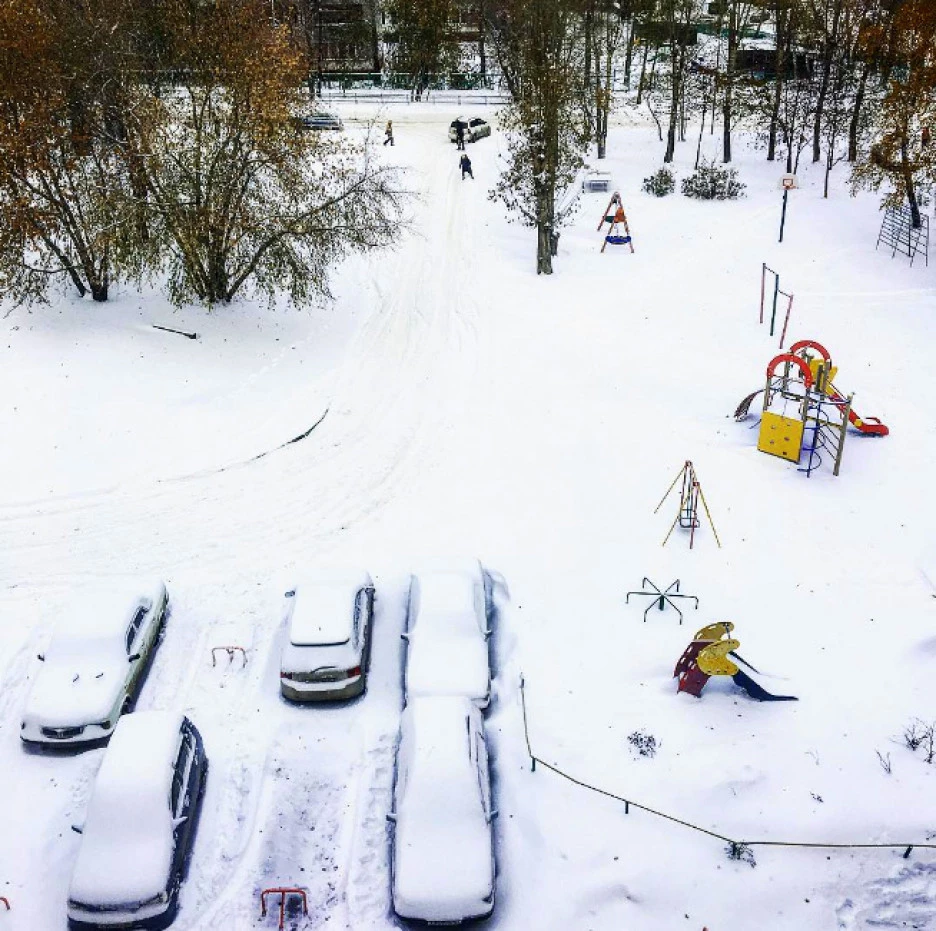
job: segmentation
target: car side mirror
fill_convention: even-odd
[[[284,597],[289,598],[290,598],[294,597],[296,593],[295,589],[284,592]]]
[[[173,829],[177,828],[183,824],[188,820],[188,816],[183,816],[178,817],[173,819]]]
[[[43,654],[39,653],[38,655],[37,653],[37,659],[44,662],[45,660],[45,658]]]
[[[408,633],[407,632],[403,632],[402,634],[401,632],[401,639],[408,641],[410,638]]]
[[[78,834],[83,834],[83,826],[71,824],[71,830]]]
[[[141,654],[139,653],[134,653],[129,656],[128,660],[129,662],[133,662],[137,661],[141,658]]]
[[[397,815],[393,812],[388,812],[385,819],[389,822],[394,823],[397,821]]]
[[[488,820],[489,824],[494,818],[498,817],[499,812],[496,808],[490,812],[487,820]]]

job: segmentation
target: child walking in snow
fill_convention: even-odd
[[[393,132],[392,125],[392,121],[388,120],[385,131],[385,137],[384,146],[389,143],[392,147],[394,144]]]
[[[466,174],[473,179],[473,176],[471,162],[466,153],[461,155],[459,163],[462,174],[462,180],[464,180]]]

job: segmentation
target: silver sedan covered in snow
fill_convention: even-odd
[[[60,622],[49,646],[39,657],[42,663],[26,703],[21,726],[21,737],[24,742],[59,746],[91,743],[109,738],[121,714],[132,706],[154,652],[166,616],[168,601],[165,585],[160,582],[130,590],[85,593],[75,599]]]
[[[364,692],[370,656],[370,646],[374,601],[374,586],[367,572],[346,572],[303,582],[288,594],[288,640],[282,652],[280,678],[282,695],[292,701],[316,701],[348,699]]]
[[[492,805],[487,749],[481,713],[475,704],[462,697],[424,697],[411,700],[402,713],[392,809],[387,818],[393,823],[392,864],[392,899],[394,912],[402,918],[448,924],[489,916],[494,908],[495,872],[491,822],[496,813]]]

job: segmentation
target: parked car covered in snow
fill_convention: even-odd
[[[457,923],[490,915],[494,906],[495,884],[492,821],[496,814],[492,804],[487,749],[481,713],[473,703],[462,697],[427,697],[411,700],[402,713],[393,795],[393,809],[387,816],[393,826],[391,861],[393,910],[399,917],[437,923]]]
[[[405,699],[426,695],[459,695],[469,698],[482,708],[486,707],[490,698],[491,677],[488,640],[491,633],[492,601],[492,580],[480,564],[475,571],[445,571],[425,572],[411,578],[407,611],[407,626],[403,636],[407,643],[405,675]]]
[[[361,694],[365,688],[371,650],[371,634],[374,606],[374,585],[368,573],[361,572],[340,574],[304,582],[288,594],[288,640],[283,649],[280,678],[282,695],[294,701],[318,701],[347,699]]]
[[[73,745],[91,743],[109,738],[121,714],[131,708],[153,657],[167,615],[168,599],[165,585],[159,581],[144,590],[86,593],[76,598],[60,622],[49,646],[38,658],[43,662],[27,700],[21,726],[21,737],[24,742],[47,745]]]
[[[460,123],[464,131],[464,138],[466,142],[474,142],[483,137],[491,135],[491,128],[488,122],[480,118],[471,118],[459,117],[450,124],[448,136],[451,142],[457,142],[457,128]]]
[[[84,826],[78,829],[83,836],[69,887],[67,913],[71,929],[110,928],[165,928],[174,920],[178,907],[179,889],[186,873],[206,783],[208,765],[201,737],[190,720],[179,713],[150,711],[127,715],[118,723],[97,775]]]

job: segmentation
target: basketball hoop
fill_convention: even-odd
[[[798,188],[798,180],[795,174],[784,174],[780,180],[780,188],[786,191]]]

